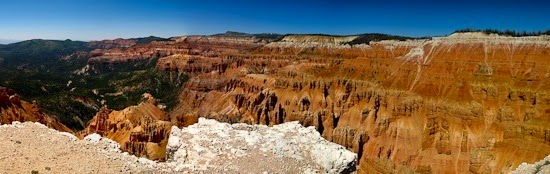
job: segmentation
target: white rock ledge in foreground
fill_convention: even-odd
[[[172,165],[176,169],[192,168],[202,170],[227,172],[278,173],[347,173],[355,171],[357,155],[340,145],[327,141],[312,127],[304,127],[297,122],[290,122],[270,127],[263,125],[231,124],[218,122],[214,120],[200,118],[198,123],[182,129],[173,126],[167,147],[167,153],[168,165]]]
[[[517,167],[514,171],[510,172],[512,174],[545,174],[550,173],[550,155],[549,155],[540,161],[536,162],[533,164],[522,163],[521,165]]]

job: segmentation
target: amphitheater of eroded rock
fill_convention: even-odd
[[[107,48],[91,51],[92,57],[81,73],[92,73],[104,65],[131,63],[136,60],[158,59],[156,67],[171,76],[188,75],[190,79],[181,90],[179,105],[169,113],[159,110],[153,101],[145,101],[138,106],[119,111],[102,110],[89,124],[82,135],[97,132],[120,143],[126,150],[153,159],[164,159],[165,145],[172,125],[186,126],[196,122],[198,117],[212,118],[222,122],[273,125],[294,121],[306,126],[313,126],[326,139],[357,153],[358,173],[495,173],[510,172],[524,162],[531,163],[538,161],[550,154],[550,64],[550,36],[512,37],[478,33],[456,33],[446,37],[401,41],[386,40],[354,45],[346,44],[355,37],[303,35],[290,35],[280,40],[260,39],[253,37],[199,36],[174,37],[170,40],[144,44],[108,42]]]
[[[310,35],[288,36],[278,41],[270,40],[261,42],[253,37],[236,39],[220,37],[193,36],[174,38],[170,41],[105,50],[96,50],[99,56],[90,59],[90,65],[98,61],[106,61],[110,63],[122,63],[137,59],[158,58],[157,68],[169,72],[170,76],[187,75],[191,77],[182,89],[179,107],[170,113],[173,121],[189,115],[212,118],[225,122],[273,125],[291,121],[298,121],[305,126],[313,126],[328,140],[342,145],[358,154],[358,173],[379,172],[383,173],[404,172],[435,173],[497,173],[511,171],[521,163],[538,161],[550,153],[550,89],[548,82],[550,74],[550,36],[511,37],[478,33],[456,33],[449,36],[429,39],[400,41],[384,40],[358,45],[344,44],[355,38]],[[117,55],[118,59],[111,59],[110,55]]]

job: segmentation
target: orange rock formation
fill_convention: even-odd
[[[114,111],[109,109],[105,106],[101,108],[94,118],[89,122],[87,127],[78,134],[81,138],[89,134],[97,133],[104,137],[111,139],[119,143],[123,151],[126,151],[137,156],[144,157],[155,160],[165,160],[165,148],[172,124],[166,112],[159,108],[154,98],[148,94],[144,94],[143,102],[136,106],[132,106],[120,111]]]
[[[151,50],[171,49],[160,57],[156,68],[168,71],[174,75],[187,74],[192,77],[182,90],[179,107],[170,114],[174,116],[193,115],[217,119],[221,121],[271,125],[291,121],[297,121],[306,126],[314,126],[326,139],[340,144],[358,153],[359,173],[391,173],[400,172],[437,173],[497,173],[510,171],[523,162],[533,163],[550,154],[550,89],[547,85],[550,74],[550,38],[546,36],[516,38],[476,33],[463,33],[429,40],[389,41],[372,42],[367,45],[354,46],[342,45],[338,39],[294,37],[262,46],[255,44],[182,39],[160,45],[151,44],[128,49],[130,55],[156,55]],[[325,40],[331,42],[308,44]]]
[[[11,89],[3,87],[0,87],[0,124],[10,124],[14,121],[24,122],[28,121],[35,122],[39,122],[49,127],[57,130],[66,132],[73,133],[73,131],[61,123],[54,117],[48,115],[41,109],[35,105],[22,100],[19,95],[17,95],[15,91]]]

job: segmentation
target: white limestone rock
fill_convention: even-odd
[[[214,120],[200,118],[198,123],[182,129],[176,127],[172,127],[172,131],[169,138],[167,148],[167,159],[171,165],[178,166],[193,167],[200,170],[204,169],[209,170],[217,168],[224,168],[226,171],[241,167],[231,165],[223,167],[219,165],[225,165],[233,162],[238,163],[243,160],[248,159],[252,159],[262,161],[268,161],[268,164],[272,164],[277,163],[290,168],[288,171],[327,173],[338,173],[355,171],[356,160],[357,155],[347,150],[341,146],[323,139],[319,133],[312,127],[303,127],[297,122],[291,122],[277,125],[270,127],[263,125],[254,125],[221,123]],[[257,170],[265,171],[261,168]],[[291,165],[298,163],[300,165]]]
[[[514,171],[510,172],[510,174],[536,174],[545,174],[550,173],[550,155],[548,155],[548,156],[541,160],[533,164],[522,163],[521,165],[517,167]]]

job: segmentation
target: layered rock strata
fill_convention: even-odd
[[[306,126],[315,126],[317,131],[324,137],[358,153],[360,173],[383,173],[406,172],[431,173],[493,173],[508,172],[524,162],[534,162],[550,154],[550,129],[550,89],[547,85],[550,62],[549,36],[523,37],[509,37],[476,33],[458,33],[447,37],[419,40],[370,42],[368,46],[355,47],[344,44],[347,40],[339,38],[288,38],[262,46],[219,42],[198,42],[184,39],[166,46],[147,46],[151,48],[177,48],[169,54],[160,57],[156,67],[176,75],[185,74],[192,77],[182,90],[179,107],[170,114],[176,116],[192,115],[213,118],[221,121],[273,125],[294,121]]]
[[[114,111],[107,108],[106,106],[102,107],[95,117],[89,122],[87,127],[79,133],[80,137],[95,133],[99,135],[113,140],[121,144],[121,149],[134,155],[141,157],[145,157],[154,160],[165,161],[165,149],[172,124],[166,112],[159,108],[154,98],[148,94],[144,94],[143,102],[136,106],[132,106],[120,111]]]
[[[223,121],[273,125],[296,120],[306,126],[314,125],[324,137],[359,153],[359,172],[378,172],[387,173],[408,171],[423,173],[493,173],[506,172],[525,161],[535,161],[550,153],[546,130],[550,122],[548,96],[550,89],[545,85],[548,72],[550,48],[544,38],[531,39],[496,36],[486,37],[453,35],[447,39],[408,41],[394,41],[372,42],[369,49],[330,49],[319,47],[308,49],[297,47],[265,47],[244,55],[230,55],[234,60],[222,71],[207,71],[192,78],[182,91],[180,110],[175,111],[184,113],[195,112],[200,116],[206,116]],[[524,146],[523,141],[531,142]],[[201,61],[210,61],[208,57]]]

